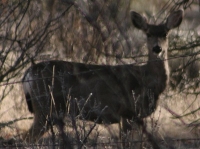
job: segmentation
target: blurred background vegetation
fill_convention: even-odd
[[[128,64],[132,63],[136,65],[141,65],[146,63],[147,50],[146,49],[146,38],[143,33],[132,26],[130,18],[130,11],[133,10],[144,15],[149,22],[158,24],[164,21],[171,12],[180,9],[184,9],[184,20],[180,27],[172,32],[169,37],[169,61],[171,72],[170,86],[165,96],[172,97],[176,94],[194,95],[193,101],[200,100],[200,44],[200,1],[196,0],[145,0],[141,1],[137,0],[59,0],[25,0],[14,0],[10,1],[6,0],[1,0],[0,3],[0,110],[4,112],[0,112],[0,129],[4,128],[3,122],[6,120],[4,115],[6,110],[3,101],[10,102],[11,98],[18,98],[22,99],[22,95],[20,85],[23,74],[27,67],[33,64],[41,61],[56,60],[64,60],[76,62],[81,62],[89,64],[113,65],[120,64]],[[194,114],[200,111],[198,107],[189,112],[177,114],[176,116]],[[199,123],[199,115],[196,115],[196,119],[193,119],[191,123],[195,122],[197,127]],[[20,99],[21,103],[15,104],[15,108],[22,110],[20,104],[25,101]],[[188,109],[192,103],[187,105]],[[167,110],[170,111],[170,106]]]

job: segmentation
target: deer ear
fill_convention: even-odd
[[[180,25],[182,21],[183,15],[183,11],[181,10],[177,10],[179,11],[176,11],[170,14],[167,19],[166,24],[167,29],[169,29],[170,31],[170,29],[178,27]]]
[[[137,13],[133,11],[131,11],[131,16],[132,22],[135,27],[144,31],[147,29],[147,23],[146,18]]]

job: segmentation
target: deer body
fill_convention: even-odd
[[[65,113],[75,116],[81,114],[80,118],[94,121],[98,119],[97,123],[118,123],[121,117],[129,119],[141,119],[146,117],[155,111],[160,94],[165,90],[169,79],[169,74],[167,58],[167,51],[168,47],[167,34],[169,30],[180,25],[182,18],[182,11],[178,11],[171,14],[168,18],[165,24],[157,25],[151,25],[147,23],[145,18],[134,12],[131,13],[132,21],[135,27],[144,31],[147,35],[147,44],[149,52],[147,64],[142,66],[136,66],[132,64],[128,65],[107,66],[103,65],[92,65],[61,61],[52,61],[42,62],[31,67],[27,70],[23,78],[23,86],[28,106],[30,112],[34,113],[34,121],[33,125],[28,132],[27,138],[32,141],[36,141],[43,135],[46,130],[42,129],[50,118],[55,123],[63,120]]]

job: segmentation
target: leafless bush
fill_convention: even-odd
[[[0,79],[1,85],[0,104],[9,94],[14,87],[15,83],[20,83],[18,81],[27,65],[33,64],[45,60],[58,59],[88,63],[112,64],[136,63],[139,65],[145,63],[146,53],[142,35],[138,32],[135,32],[130,26],[130,20],[129,12],[132,1],[128,0],[89,0],[85,1],[79,0],[61,0],[57,1],[51,0],[46,1],[16,0],[12,1],[2,0],[0,7],[0,46]],[[176,1],[170,0],[154,15],[153,21],[158,21],[157,18],[165,19],[165,12],[170,13],[170,12],[181,8],[185,10],[185,14],[189,21],[185,23],[186,25],[182,27],[170,37],[170,48],[171,76],[171,87],[187,94],[199,95],[199,90],[200,82],[199,78],[200,72],[200,52],[199,13],[199,5],[198,1],[192,0],[191,1],[179,0]],[[193,20],[193,23],[190,28],[186,28]],[[197,14],[197,17],[191,21],[190,19]],[[153,16],[147,12],[146,16]],[[5,127],[5,125],[1,125],[0,128]],[[188,15],[190,12],[191,16]]]

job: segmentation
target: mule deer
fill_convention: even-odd
[[[145,18],[135,12],[131,12],[131,17],[133,25],[144,32],[147,36],[148,58],[147,64],[140,66],[136,66],[132,64],[112,66],[108,65],[92,65],[79,63],[60,61],[48,61],[39,63],[30,67],[26,72],[22,80],[23,82],[23,87],[29,111],[34,114],[34,121],[32,127],[27,131],[26,139],[31,142],[36,141],[48,130],[50,119],[54,124],[63,123],[63,118],[67,110],[69,115],[77,116],[82,108],[82,117],[80,118],[93,121],[98,119],[98,123],[117,123],[120,121],[120,117],[127,119],[140,119],[145,118],[155,111],[159,96],[166,88],[169,78],[169,74],[167,58],[168,42],[167,34],[170,30],[179,26],[182,20],[183,11],[179,10],[170,14],[165,23],[157,25],[148,24]],[[91,95],[89,101],[84,101]],[[46,124],[46,129],[43,128]],[[102,111],[106,107],[106,109]]]

